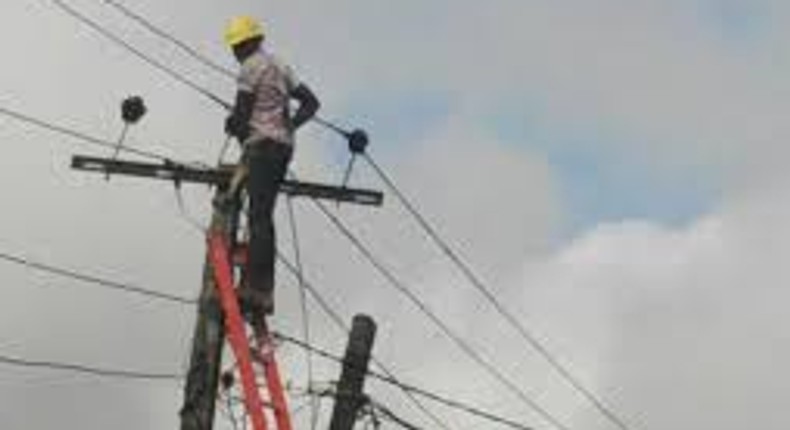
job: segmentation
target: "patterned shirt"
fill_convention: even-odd
[[[289,95],[299,84],[291,68],[281,62],[271,54],[260,51],[248,57],[242,64],[240,73],[237,80],[238,90],[255,94],[256,99],[250,121],[251,132],[245,144],[257,142],[268,139],[284,144],[293,145],[294,141],[293,132],[290,123]]]

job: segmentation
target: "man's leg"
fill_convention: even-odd
[[[275,277],[276,237],[272,218],[280,185],[286,172],[291,153],[291,147],[273,142],[263,142],[249,146],[247,155],[249,168],[248,191],[250,199],[250,212],[249,217],[250,239],[248,279],[252,300],[253,312],[262,312],[268,314],[273,313],[273,294]]]

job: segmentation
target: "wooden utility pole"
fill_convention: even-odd
[[[181,430],[209,430],[213,428],[216,399],[219,387],[222,355],[226,332],[223,305],[230,306],[237,323],[231,323],[231,339],[238,359],[241,342],[246,342],[243,323],[234,302],[228,296],[234,297],[232,268],[212,251],[213,260],[207,255],[203,270],[203,285],[200,297],[189,370],[186,383],[184,404],[181,410]],[[171,181],[177,186],[186,183],[210,184],[216,186],[218,195],[227,189],[235,166],[222,166],[218,168],[195,167],[171,162],[156,164],[133,161],[81,156],[74,156],[72,160],[72,168],[106,175],[115,174]],[[376,326],[369,317],[356,317],[347,355],[354,366],[344,370],[341,385],[343,391],[351,393],[343,403],[336,406],[339,423],[352,421],[336,429],[350,429],[357,411],[362,405],[361,397],[362,383],[366,372]],[[292,196],[299,196],[380,207],[383,201],[383,193],[376,191],[297,181],[283,181],[279,192]],[[254,326],[268,387],[274,403],[278,430],[291,429],[278,371],[270,345],[270,336],[264,321]],[[233,207],[215,211],[211,221],[209,240],[216,245],[216,238],[233,248],[238,230],[240,208],[237,201]],[[247,378],[242,378],[255,388],[254,372],[250,364]],[[246,406],[256,411],[263,411],[253,402]],[[257,428],[266,428],[262,414]],[[213,269],[218,264],[225,266],[223,271]],[[224,281],[218,285],[217,273]],[[244,361],[249,361],[249,354],[241,353],[246,356]],[[211,246],[213,251],[217,251],[217,246]],[[251,398],[258,398],[255,391]],[[220,299],[220,290],[225,292]]]
[[[220,378],[222,354],[225,336],[224,321],[219,301],[213,267],[207,255],[203,270],[203,285],[199,301],[197,320],[194,333],[190,363],[185,390],[184,404],[181,410],[181,430],[209,430],[213,428],[216,400]],[[239,216],[239,207],[234,207],[224,212],[215,209],[210,229],[222,232],[231,244],[235,239]],[[219,189],[218,194],[225,190]]]
[[[364,381],[367,373],[377,326],[371,317],[364,315],[358,315],[353,318],[352,328],[343,362],[343,367],[337,389],[336,400],[330,424],[330,430],[352,430],[359,411],[366,401],[363,393]]]

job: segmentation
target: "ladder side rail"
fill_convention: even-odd
[[[221,304],[224,311],[228,338],[238,362],[244,394],[244,403],[253,425],[253,430],[266,430],[266,421],[263,408],[263,403],[257,385],[244,327],[244,323],[234,289],[228,249],[223,238],[218,233],[209,233],[209,250],[214,268]]]
[[[273,408],[278,430],[292,430],[292,425],[284,389],[276,359],[273,341],[266,322],[262,321],[260,324],[256,324],[255,328],[258,347],[259,360],[264,368],[264,373],[268,390]]]

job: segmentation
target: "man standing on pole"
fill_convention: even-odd
[[[294,145],[294,132],[314,116],[320,105],[319,101],[309,87],[297,80],[291,69],[262,48],[265,34],[261,25],[255,19],[248,17],[238,17],[231,20],[225,34],[225,40],[241,66],[237,81],[238,87],[234,108],[225,125],[225,131],[239,140],[243,147],[242,165],[247,169],[247,191],[250,200],[249,215],[250,238],[247,277],[240,288],[239,295],[243,311],[248,318],[261,318],[274,312],[273,296],[275,276],[276,239],[273,221],[273,213],[280,186],[287,172]],[[296,112],[292,114],[289,103],[292,98],[300,102]]]

